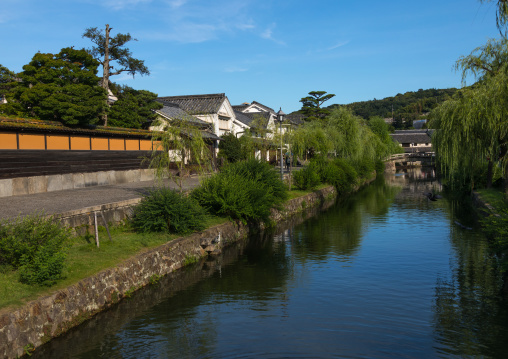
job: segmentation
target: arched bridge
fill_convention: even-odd
[[[414,153],[407,153],[395,154],[388,157],[384,160],[385,164],[386,170],[390,170],[394,171],[398,168],[416,167],[425,166],[431,166],[435,164],[435,152],[416,152]]]

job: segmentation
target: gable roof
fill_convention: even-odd
[[[431,138],[429,133],[425,130],[398,130],[391,134],[390,135],[393,139],[400,143],[415,143],[419,144],[426,143],[431,143]]]
[[[270,112],[255,112],[247,113],[235,111],[236,118],[250,127],[260,127],[267,129],[270,117]]]
[[[250,104],[248,103],[244,103],[240,105],[235,105],[231,107],[236,111],[241,112],[250,106]]]
[[[196,126],[205,128],[210,126],[210,124],[198,118],[191,115],[181,109],[178,105],[170,103],[163,103],[164,107],[162,109],[156,110],[156,113],[168,119],[175,119],[189,122]]]
[[[274,114],[276,113],[273,109],[260,103],[256,101],[253,101],[252,104],[253,106],[254,104],[259,106],[265,109],[266,111],[271,112]]]
[[[158,101],[165,105],[170,104],[175,104],[187,113],[191,115],[216,114],[226,98],[225,93],[220,93],[218,94],[206,94],[198,95],[176,96],[166,96],[157,98]]]
[[[293,112],[293,113],[286,115],[286,121],[289,121],[291,124],[298,125],[302,124],[306,121],[304,120],[306,116],[301,113],[297,112]]]
[[[243,112],[249,108],[249,107],[254,106],[261,108],[263,111],[264,112],[272,113],[272,114],[276,115],[276,112],[271,108],[260,103],[256,101],[251,102],[253,103],[244,103],[240,105],[238,105],[232,106],[234,110]]]
[[[234,111],[236,119],[246,125],[250,127],[253,120],[254,119],[248,116],[244,113],[235,109]],[[235,105],[234,107],[236,107]]]

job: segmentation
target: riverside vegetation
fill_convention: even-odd
[[[155,188],[135,207],[132,219],[123,226],[115,227],[112,232],[113,242],[107,241],[98,249],[89,235],[76,237],[42,213],[11,222],[4,221],[0,223],[0,308],[11,307],[72,284],[103,269],[112,267],[141,251],[158,246],[178,237],[230,220],[236,220],[246,223],[261,223],[270,224],[269,216],[272,208],[279,208],[287,199],[308,193],[322,184],[334,185],[339,194],[346,194],[376,171],[382,170],[381,158],[394,150],[392,143],[387,141],[388,127],[375,119],[367,121],[353,115],[350,111],[339,109],[317,123],[307,123],[283,138],[299,156],[307,160],[308,165],[293,175],[296,191],[290,192],[272,166],[253,158],[252,141],[240,141],[236,149],[243,153],[234,160],[225,147],[221,149],[226,162],[217,173],[203,177],[202,184],[188,194],[161,187]],[[157,161],[158,166],[167,166],[170,161]],[[236,140],[229,135],[228,141]]]
[[[226,165],[221,171],[203,180],[202,185],[193,190],[188,196],[164,187],[158,188],[149,193],[135,209],[132,220],[124,225],[112,228],[113,242],[105,241],[100,248],[96,247],[90,235],[73,237],[67,229],[54,222],[52,218],[39,214],[19,219],[11,223],[5,221],[0,224],[1,241],[0,246],[0,308],[13,307],[74,283],[103,269],[111,267],[141,251],[163,244],[180,236],[231,220],[239,220],[243,222],[267,222],[271,208],[278,207],[288,198],[306,194],[313,190],[290,192],[269,164],[253,159]],[[322,164],[332,160],[316,159],[310,166],[318,176],[320,181],[327,178],[322,170],[328,167]],[[101,228],[100,235],[106,235],[105,230]],[[356,177],[355,184],[361,178]]]

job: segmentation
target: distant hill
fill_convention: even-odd
[[[394,124],[399,128],[404,121],[407,127],[412,125],[412,121],[420,119],[439,104],[452,97],[459,90],[455,88],[448,89],[429,89],[425,90],[421,89],[415,92],[408,92],[378,100],[376,99],[368,101],[356,102],[345,105],[335,104],[327,107],[331,109],[343,106],[349,107],[353,113],[366,119],[375,116],[379,116],[383,118],[391,118],[393,109]]]
[[[412,126],[412,122],[426,117],[426,114],[439,104],[452,97],[459,90],[454,88],[447,89],[429,89],[425,90],[421,89],[415,92],[409,92],[382,99],[377,99],[346,104],[332,104],[326,108],[332,109],[344,106],[350,108],[356,116],[360,116],[366,119],[374,116],[378,116],[384,118],[392,118],[392,108],[393,110],[394,126],[397,128],[408,127]],[[300,112],[296,111],[290,115],[295,115]]]

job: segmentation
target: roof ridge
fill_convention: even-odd
[[[157,98],[162,100],[168,98],[176,99],[195,98],[215,98],[220,97],[218,98],[223,98],[225,97],[225,93],[217,93],[213,94],[208,94],[188,95],[168,96],[161,96]]]

